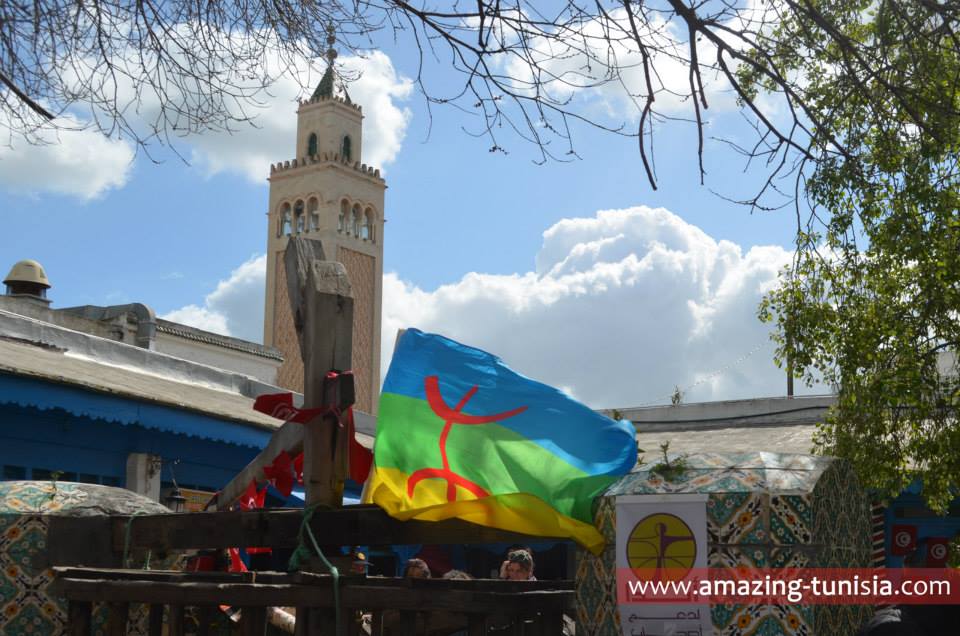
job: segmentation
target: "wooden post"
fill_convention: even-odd
[[[70,600],[68,606],[68,623],[71,636],[89,636],[91,633],[92,621],[92,603]]]
[[[163,630],[163,618],[164,606],[160,604],[151,604],[149,607],[149,623],[148,632],[149,636],[162,636]]]
[[[328,371],[350,371],[352,364],[353,299],[349,279],[343,264],[325,261],[320,241],[291,236],[284,256],[289,298],[304,365],[304,408],[334,407],[325,380]],[[319,504],[333,508],[342,506],[344,483],[348,470],[348,442],[345,429],[340,428],[336,416],[327,414],[316,419],[306,425],[303,444],[304,464],[305,506]],[[352,384],[348,401],[352,402]]]
[[[168,636],[183,636],[185,633],[184,606],[177,604],[172,604],[168,606]]]
[[[263,636],[266,628],[266,608],[262,606],[247,606],[241,608],[240,631],[241,636]]]
[[[129,614],[129,603],[111,602],[108,606],[108,626],[107,633],[111,636],[125,636],[127,631],[127,625]]]

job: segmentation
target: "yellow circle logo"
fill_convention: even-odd
[[[646,580],[682,580],[694,565],[697,553],[696,541],[692,530],[682,519],[674,515],[663,513],[656,513],[641,519],[634,527],[629,536],[626,548],[628,564],[638,578]]]

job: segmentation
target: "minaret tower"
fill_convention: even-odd
[[[353,362],[357,394],[356,408],[374,414],[379,393],[380,371],[380,342],[385,182],[378,171],[361,162],[362,109],[352,103],[343,86],[335,88],[334,61],[336,57],[334,32],[332,26],[328,30],[328,66],[313,96],[299,104],[295,159],[270,166],[264,344],[280,348],[285,360],[278,374],[278,385],[300,393],[303,389],[303,366],[289,305],[283,257],[289,236],[298,235],[321,240],[327,260],[343,262],[349,275],[354,297]]]

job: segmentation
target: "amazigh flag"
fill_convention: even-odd
[[[515,373],[493,355],[439,336],[409,329],[399,338],[380,399],[373,470],[364,493],[364,503],[376,503],[396,518],[436,521],[455,517],[481,525],[540,536],[570,537],[595,553],[601,550],[605,541],[592,524],[591,506],[594,498],[619,477],[632,470],[637,460],[636,434],[630,422],[609,420],[557,390]]]

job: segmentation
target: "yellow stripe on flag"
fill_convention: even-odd
[[[480,498],[463,489],[457,489],[457,501],[448,502],[446,481],[437,479],[427,479],[418,483],[412,500],[407,497],[406,486],[409,475],[395,468],[374,467],[364,489],[363,502],[377,504],[395,519],[404,520],[436,521],[457,518],[479,525],[541,537],[555,537],[572,538],[595,555],[600,555],[606,541],[594,526],[561,514],[538,497],[524,493],[503,494]]]

